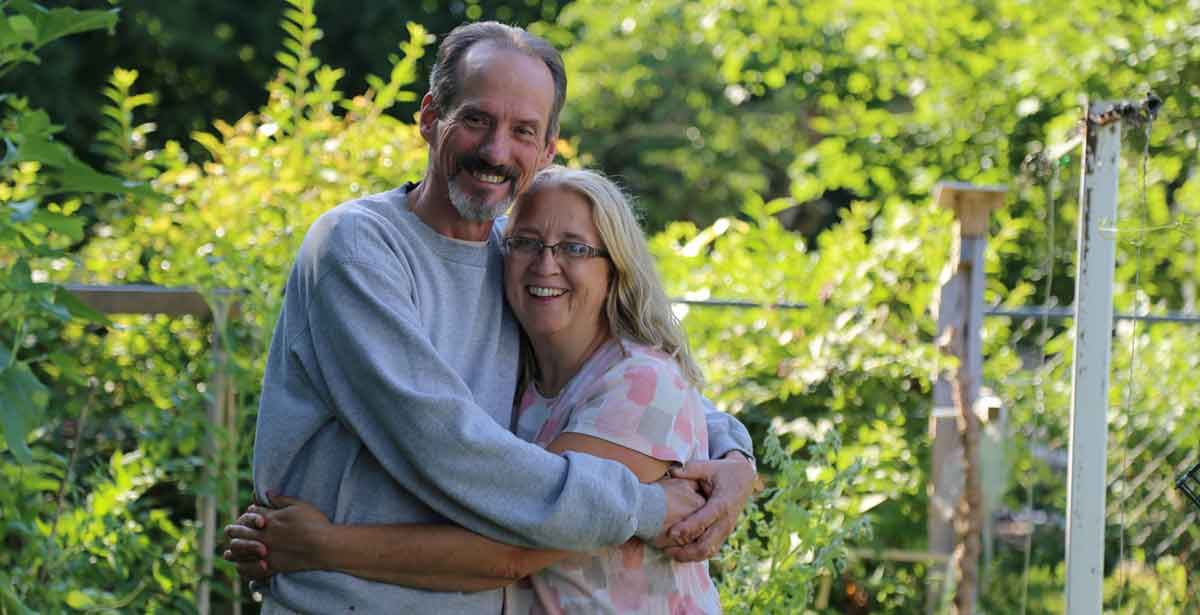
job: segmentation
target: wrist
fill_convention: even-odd
[[[726,460],[737,460],[748,464],[757,475],[757,468],[755,459],[750,455],[738,449],[733,449],[726,453],[721,459]]]
[[[636,515],[634,536],[648,542],[652,541],[662,530],[667,513],[667,505],[665,493],[662,486],[656,483],[640,484],[641,494],[639,510]]]
[[[334,559],[333,546],[335,542],[332,536],[334,525],[325,525],[312,528],[303,534],[304,539],[300,545],[300,565],[303,570],[316,570],[325,568],[325,562],[330,562]]]

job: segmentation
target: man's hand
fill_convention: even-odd
[[[240,575],[250,580],[263,580],[276,573],[317,569],[316,556],[322,537],[322,531],[332,525],[320,510],[305,502],[282,496],[272,496],[272,502],[282,507],[275,510],[252,504],[236,523],[225,527],[225,534],[229,541],[229,547],[223,554],[224,559],[235,564]]]
[[[657,547],[678,546],[668,535],[668,530],[701,509],[705,503],[705,498],[700,492],[700,486],[696,481],[676,478],[664,478],[656,482],[663,488],[666,498],[666,513],[663,524],[663,532],[651,543]]]
[[[719,460],[690,462],[684,467],[671,470],[672,477],[695,480],[708,500],[701,509],[668,529],[670,542],[677,546],[664,547],[664,552],[677,561],[686,562],[706,560],[716,555],[736,526],[739,517],[755,490],[757,476],[753,466],[741,453],[732,452]]]

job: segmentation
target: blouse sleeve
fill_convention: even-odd
[[[573,409],[562,431],[584,434],[614,443],[663,461],[682,463],[698,457],[707,458],[707,431],[702,403],[697,391],[671,364],[651,357],[640,356],[621,361],[601,376],[583,401]]]

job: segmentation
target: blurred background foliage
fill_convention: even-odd
[[[1005,306],[1072,302],[1078,159],[1039,161],[1038,154],[1071,135],[1084,99],[1139,98],[1152,89],[1166,101],[1148,141],[1139,128],[1125,133],[1116,300],[1118,311],[1196,311],[1200,109],[1200,2],[1076,3],[1073,9],[1015,0],[791,3],[762,0],[427,2],[71,1],[45,4],[14,0],[1,6],[0,65],[5,153],[0,167],[0,420],[5,443],[0,451],[0,611],[188,612],[201,576],[193,498],[222,490],[229,477],[205,478],[213,322],[187,317],[103,317],[60,288],[65,282],[237,288],[242,312],[222,333],[236,387],[243,444],[252,431],[263,362],[291,258],[313,218],[339,202],[420,177],[426,156],[412,119],[437,37],[465,20],[494,18],[527,26],[562,48],[572,80],[561,134],[565,163],[593,166],[618,177],[640,200],[663,276],[674,296],[806,304],[806,310],[679,307],[716,401],[749,425],[760,443],[773,433],[792,457],[763,451],[772,486],[715,568],[730,612],[913,613],[924,608],[934,565],[846,557],[847,548],[924,550],[931,377],[948,362],[934,350],[930,305],[952,247],[951,215],[929,204],[933,185],[943,179],[1007,185],[1006,208],[993,215],[987,257],[988,303]],[[1196,519],[1160,480],[1200,450],[1200,328],[1119,326],[1114,337],[1106,607],[1113,612],[1195,613]],[[1035,520],[1029,543],[997,541],[986,568],[981,607],[994,613],[1062,611],[1064,474],[1051,460],[1067,446],[1071,340],[1065,322],[987,319],[984,377],[1008,410],[1001,513]],[[248,445],[235,460],[241,502],[248,498]],[[233,600],[226,583],[214,583],[219,607]]]

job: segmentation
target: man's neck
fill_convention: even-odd
[[[447,189],[443,184],[440,188],[427,176],[408,193],[408,202],[410,210],[427,225],[438,233],[451,238],[466,241],[487,241],[493,225],[493,221],[481,222],[473,222],[462,217],[450,201]]]

